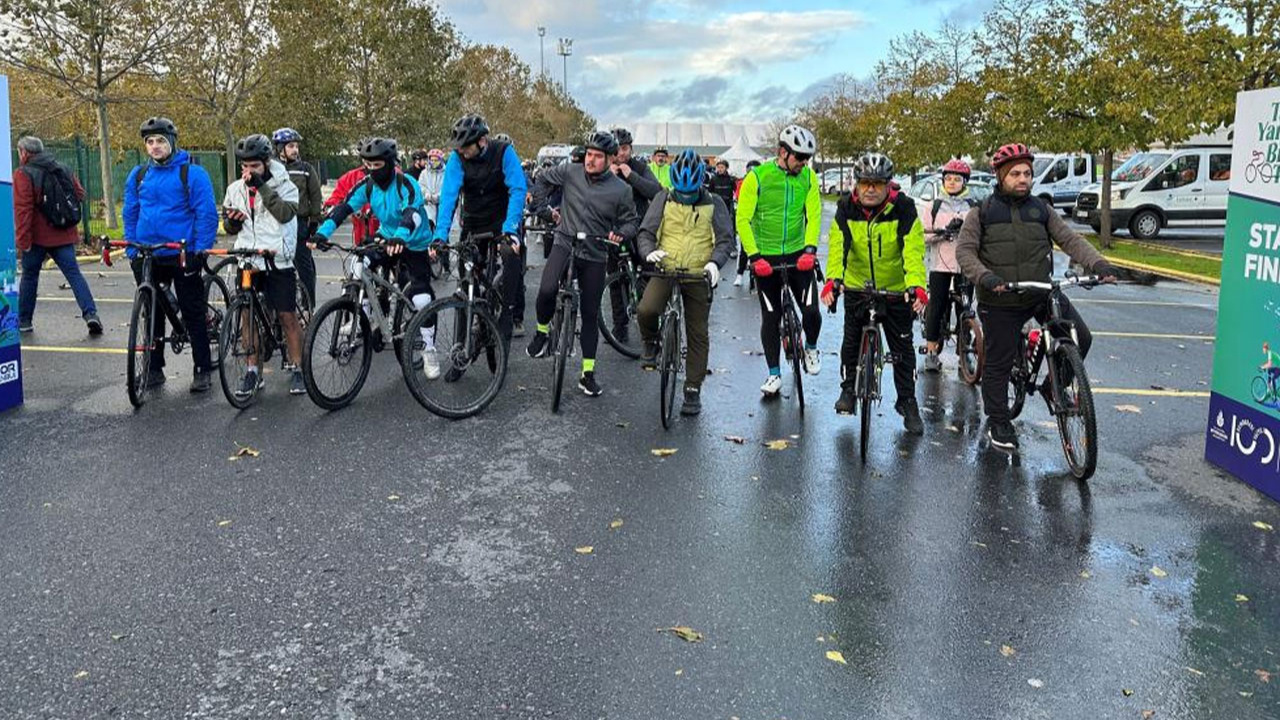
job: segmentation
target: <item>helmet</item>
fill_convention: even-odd
[[[170,119],[163,117],[151,117],[142,123],[140,129],[140,136],[144,138],[155,135],[164,135],[176,138],[178,134],[176,126]]]
[[[272,151],[271,143],[265,135],[259,134],[253,134],[240,139],[237,143],[235,149],[235,155],[238,160],[244,161],[249,160],[266,161],[270,158]]]
[[[497,142],[501,142],[509,145],[513,143],[512,138],[507,134],[503,133],[500,133],[493,135],[492,140]]]
[[[652,154],[654,156],[661,154],[664,155],[669,155],[668,150],[664,147],[659,147],[654,150]]]
[[[272,141],[277,147],[285,145],[291,142],[301,142],[304,138],[295,130],[289,127],[285,127],[276,130],[272,135]]]
[[[570,161],[574,163],[583,163],[585,159],[586,148],[580,145],[574,147],[571,151],[569,157]]]
[[[612,132],[619,146],[624,145],[632,145],[634,140],[632,133],[628,130],[624,128],[615,128]]]
[[[779,145],[786,148],[794,153],[812,156],[816,151],[816,139],[812,132],[795,124],[786,126],[779,135]]]
[[[955,174],[963,176],[967,180],[971,177],[971,169],[969,165],[962,160],[958,159],[952,159],[945,164],[941,170],[941,174]]]
[[[880,153],[870,152],[858,158],[854,164],[854,175],[856,180],[869,180],[883,182],[887,182],[892,179],[894,172],[894,165],[888,157]]]
[[[427,151],[426,155],[429,160],[434,159],[443,160],[445,156],[444,152],[440,149],[436,148],[433,148]]]
[[[747,162],[746,169],[749,171],[757,167],[761,166],[761,162],[758,160],[752,160]]]
[[[450,142],[455,147],[462,147],[477,142],[480,138],[489,134],[489,128],[484,118],[478,115],[471,114],[463,116],[454,123],[451,134]]]
[[[424,149],[417,149],[412,152],[411,159],[415,161],[428,158],[428,152]]]
[[[671,166],[670,180],[675,191],[685,193],[693,193],[703,186],[706,180],[706,164],[693,149],[685,149],[678,154]]]
[[[613,134],[601,131],[597,131],[589,135],[585,144],[586,149],[592,149],[597,150],[607,155],[613,155],[617,153],[619,144]]]
[[[1011,143],[1000,147],[994,154],[992,158],[992,164],[993,168],[998,169],[1008,164],[1020,161],[1034,161],[1034,156],[1026,145],[1019,143]]]
[[[358,147],[358,154],[362,159],[375,160],[383,160],[394,162],[398,155],[398,145],[394,139],[375,137],[362,140]]]

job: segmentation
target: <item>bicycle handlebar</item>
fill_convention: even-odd
[[[1089,276],[1072,276],[1061,279],[1052,279],[1048,282],[1026,281],[1004,283],[1008,290],[1013,292],[1038,291],[1052,291],[1068,286],[1077,286],[1089,288],[1102,284],[1102,278],[1095,275]]]
[[[186,241],[149,244],[126,240],[108,240],[103,243],[101,262],[109,267],[114,266],[110,254],[111,249],[133,248],[145,255],[152,255],[157,251],[163,249],[179,250],[179,266],[185,269],[186,265]]]
[[[675,280],[700,281],[709,280],[707,273],[703,272],[690,272],[688,268],[679,268],[672,270],[642,270],[641,275],[645,277],[670,279]]]

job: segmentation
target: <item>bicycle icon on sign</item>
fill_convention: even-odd
[[[1280,172],[1277,172],[1277,166],[1271,163],[1264,161],[1262,150],[1252,150],[1252,161],[1245,167],[1245,178],[1247,182],[1252,183],[1260,179],[1264,183],[1270,183],[1280,181]]]

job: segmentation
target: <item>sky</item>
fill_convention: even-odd
[[[903,0],[890,4],[821,0],[508,0],[438,0],[442,9],[471,42],[509,45],[538,73],[541,65],[537,27],[546,26],[545,51],[547,73],[557,82],[563,79],[562,58],[556,54],[557,37],[572,37],[572,54],[568,59],[568,89],[603,127],[639,122],[769,122],[821,94],[833,76],[843,73],[869,78],[877,60],[884,58],[890,39],[917,29],[932,33],[944,23],[975,25],[992,0],[958,3],[945,0]]]

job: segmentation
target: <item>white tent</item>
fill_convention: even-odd
[[[726,160],[729,164],[729,172],[733,175],[741,177],[745,174],[747,163],[753,160],[761,161],[765,159],[749,145],[745,135],[739,135],[735,143],[726,151],[720,154],[717,159]]]

